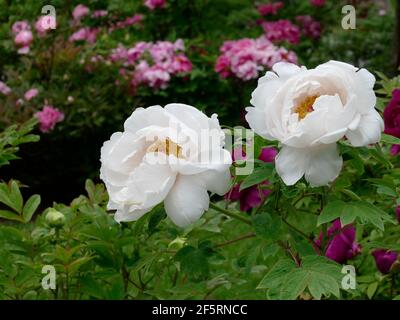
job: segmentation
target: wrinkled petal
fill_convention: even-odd
[[[352,145],[356,147],[364,146],[375,143],[379,142],[381,138],[381,132],[383,131],[384,127],[383,121],[381,117],[377,111],[374,109],[368,113],[361,116],[360,122],[356,130],[349,130],[346,134],[346,136]]]

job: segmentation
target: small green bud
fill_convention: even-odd
[[[51,208],[46,215],[46,222],[52,227],[58,228],[62,227],[65,223],[66,218],[65,217],[62,213],[52,208]]]

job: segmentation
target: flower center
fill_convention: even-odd
[[[304,119],[308,113],[314,111],[313,106],[313,105],[315,101],[319,96],[318,95],[314,95],[312,96],[308,96],[299,103],[294,109],[294,113],[296,113],[299,115],[299,119]]]
[[[178,158],[183,158],[182,152],[182,148],[177,144],[168,138],[164,139],[166,140],[157,140],[152,144],[150,145],[146,151],[147,153],[154,152],[161,152],[167,155],[173,155]]]

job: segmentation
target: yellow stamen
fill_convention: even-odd
[[[294,113],[298,113],[299,117],[299,119],[304,119],[308,113],[312,112],[314,109],[313,110],[313,105],[315,101],[318,97],[317,95],[313,95],[315,96],[310,96],[306,97],[303,101],[294,108]]]
[[[173,155],[178,158],[183,158],[182,152],[182,148],[177,144],[172,141],[168,138],[167,137],[164,141],[160,140],[156,140],[153,144],[148,147],[147,152],[147,153],[152,152],[161,152],[167,155]]]

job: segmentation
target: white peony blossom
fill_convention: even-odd
[[[229,152],[223,148],[225,135],[221,129],[216,114],[209,118],[203,113],[195,108],[184,104],[169,104],[164,107],[158,106],[136,109],[124,124],[124,132],[117,132],[112,135],[109,141],[105,142],[101,150],[101,179],[105,182],[110,198],[108,206],[109,210],[117,210],[114,218],[118,221],[131,221],[136,220],[163,201],[166,212],[173,222],[179,226],[185,226],[197,220],[209,208],[209,197],[207,190],[222,195],[228,191],[230,183],[230,173],[231,157]]]
[[[282,148],[276,159],[276,169],[286,185],[293,185],[304,175],[306,180],[313,186],[319,186],[324,185],[332,181],[339,175],[343,161],[339,153],[336,142],[344,137],[354,146],[365,146],[369,144],[378,142],[384,127],[382,118],[374,108],[376,103],[376,97],[373,89],[375,81],[375,77],[365,69],[358,69],[351,65],[336,61],[330,61],[308,71],[305,67],[299,67],[293,64],[282,62],[275,64],[272,72],[267,72],[265,76],[259,79],[257,87],[252,94],[251,104],[255,107],[247,107],[246,119],[250,126],[256,133],[269,140],[277,140],[281,142]]]

